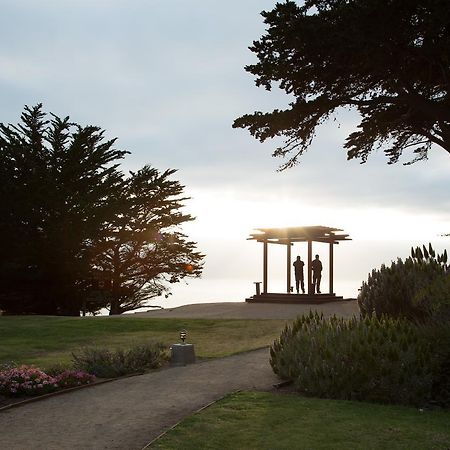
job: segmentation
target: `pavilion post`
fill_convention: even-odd
[[[333,294],[334,289],[333,284],[333,258],[334,242],[330,242],[329,245],[329,294]]]
[[[291,292],[291,243],[292,242],[288,241],[287,246],[287,293],[290,294]]]
[[[322,294],[321,300],[335,300],[342,299],[342,296],[336,297],[334,290],[334,245],[350,240],[349,235],[342,233],[342,229],[320,226],[310,226],[306,227],[268,228],[259,228],[247,238],[263,244],[263,277],[261,282],[256,282],[256,294],[245,301],[258,303],[269,302],[291,303],[294,299],[292,286],[294,275],[292,264],[292,249],[295,243],[307,243],[307,255],[301,265],[306,271],[303,282],[307,283],[306,298],[319,300],[319,296],[315,295],[313,264],[314,265],[313,242],[328,244],[329,257],[324,268],[329,269],[328,278],[329,293]],[[278,291],[269,293],[268,282],[268,244],[275,244],[287,246],[285,259],[286,269],[286,290],[282,288]],[[327,259],[325,246],[324,258]]]
[[[312,289],[312,241],[308,239],[308,260],[307,275],[308,285],[307,289],[308,295],[312,295],[313,294]]]
[[[264,240],[263,243],[263,292],[265,295],[268,291],[267,289],[268,273],[268,244],[267,240]]]

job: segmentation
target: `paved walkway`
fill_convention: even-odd
[[[139,450],[162,432],[200,408],[234,390],[269,390],[278,380],[270,368],[268,348],[242,354],[181,367],[173,367],[140,376],[123,379],[46,399],[0,412],[0,448],[11,450],[31,449],[36,450],[99,450],[104,449]]]
[[[182,367],[171,367],[140,376],[128,378],[52,397],[0,412],[0,449],[15,450],[100,450],[105,449],[140,450],[161,433],[202,407],[235,390],[269,390],[278,380],[270,368],[268,348]],[[291,319],[310,310],[322,311],[326,317],[335,314],[345,317],[350,317],[358,313],[357,303],[352,300],[319,305],[299,305],[230,303],[218,303],[189,305],[178,308],[147,312],[123,317],[169,317],[219,318]]]

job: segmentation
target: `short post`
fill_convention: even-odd
[[[261,282],[254,282],[256,289],[256,294],[258,297],[261,293]]]
[[[182,340],[182,344],[173,344],[171,348],[171,365],[178,366],[184,366],[188,364],[195,363],[196,360],[194,346],[193,344],[186,344],[185,340],[187,336],[187,331],[183,329],[180,332],[180,339]]]

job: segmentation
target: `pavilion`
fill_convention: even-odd
[[[263,243],[263,270],[262,293],[260,287],[261,282],[255,282],[256,286],[256,294],[251,297],[246,299],[247,302],[262,303],[297,303],[301,302],[312,303],[326,302],[338,300],[342,300],[343,296],[338,296],[334,293],[333,278],[334,245],[337,245],[341,241],[351,240],[348,234],[342,234],[340,229],[322,226],[306,226],[302,227],[274,228],[261,228],[255,229],[256,233],[251,233],[248,240],[255,240]],[[268,291],[268,244],[286,245],[286,270],[287,274],[286,287],[286,293],[273,293]],[[329,292],[322,294],[314,294],[312,282],[312,261],[313,255],[312,242],[329,243]],[[307,287],[307,293],[303,294],[294,294],[291,285],[291,273],[292,269],[291,248],[294,243],[300,243],[306,241],[308,249],[308,255],[306,263],[306,270],[305,283]]]

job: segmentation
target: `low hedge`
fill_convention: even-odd
[[[283,379],[294,381],[297,390],[305,395],[330,398],[416,405],[423,405],[435,400],[436,393],[444,391],[437,384],[442,376],[447,357],[442,350],[448,343],[448,339],[441,332],[440,339],[430,339],[431,334],[422,326],[418,326],[404,319],[367,317],[361,320],[357,318],[347,319],[334,317],[327,319],[316,313],[300,317],[290,326],[286,326],[280,337],[272,344],[270,362],[274,371]]]
[[[107,348],[97,347],[86,347],[72,353],[73,366],[77,369],[82,370],[102,378],[112,378],[158,368],[168,359],[168,352],[166,346],[159,342],[147,342],[133,345],[130,349],[121,349],[111,350]]]

